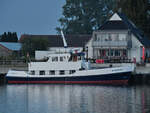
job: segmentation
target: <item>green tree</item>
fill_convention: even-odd
[[[12,42],[18,42],[18,39],[17,34],[18,33],[14,32],[12,34]]]
[[[150,5],[149,0],[117,0],[117,9],[121,8],[121,12],[127,15],[127,17],[133,21],[134,24],[135,22],[135,26],[136,25],[141,29],[147,33],[150,31],[150,20],[149,22],[150,16]]]
[[[10,33],[12,32],[5,33],[7,32],[4,32],[1,37],[0,41],[3,42],[18,42],[18,40],[17,33],[15,32]]]
[[[7,35],[5,31],[3,35],[2,33],[1,41],[4,42],[6,41],[7,37]]]
[[[59,21],[61,23],[61,27],[57,27],[56,30],[59,31],[61,30],[59,29],[63,29],[64,32],[68,34],[90,34],[94,31],[92,30],[97,30],[101,25],[108,17],[112,10],[115,6],[116,5],[115,2],[117,1],[113,0],[66,0],[66,4],[63,7],[63,17],[60,18]]]
[[[29,54],[32,58],[35,54],[35,51],[38,50],[46,50],[48,46],[48,39],[42,38],[25,38],[21,40],[22,45],[22,49],[21,50],[23,55],[26,56],[29,52]]]

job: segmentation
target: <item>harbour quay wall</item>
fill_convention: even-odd
[[[145,74],[150,75],[150,63],[146,63],[141,65],[137,64],[129,63],[107,63],[99,64],[93,63],[92,62],[91,67],[99,68],[108,67],[114,67],[125,66],[134,65],[135,66],[135,70],[134,74],[137,75],[135,74],[140,74],[147,75]]]
[[[109,67],[113,67],[126,66],[132,65],[132,63],[91,63],[91,67],[100,68]]]
[[[147,64],[140,65],[136,65],[135,72],[136,70],[136,74],[146,74],[150,75],[150,63],[145,63]]]
[[[133,80],[134,83],[149,83],[150,85],[150,63],[147,63],[143,65],[136,64],[138,65],[135,65],[135,72],[133,74],[134,79]],[[3,83],[4,81],[5,76],[10,69],[19,70],[27,70],[27,65],[25,62],[24,64],[20,63],[15,63],[17,64],[6,64],[0,65],[0,83]],[[91,67],[99,68],[110,67],[126,66],[133,65],[132,63],[105,63],[101,64],[91,63]]]
[[[27,70],[27,64],[22,64],[24,65],[20,64],[22,65],[18,64],[19,65],[16,64],[14,65],[0,65],[0,84],[4,84],[5,82],[5,77],[7,73],[10,69],[17,70]]]
[[[91,63],[91,67],[99,68],[110,67],[115,67],[124,66],[135,65],[135,73],[133,74],[150,74],[150,63],[147,63],[143,65],[136,65],[132,63],[104,63],[100,64],[96,63]],[[27,63],[22,63],[18,62],[20,63],[15,62],[17,63],[6,64],[8,63],[2,64],[0,64],[0,74],[5,74],[9,71],[8,70],[12,69],[17,70],[27,70]]]
[[[136,74],[136,75],[132,77],[134,77],[132,81],[133,86],[135,83],[136,85],[139,84],[146,84],[150,85],[150,74]]]
[[[23,60],[0,60],[0,74],[5,74],[9,71],[8,70],[12,69],[17,70],[27,70],[27,63]]]
[[[6,74],[0,74],[0,85],[5,83],[5,78]]]
[[[10,69],[15,70],[27,70],[27,65],[14,65],[16,66],[10,65],[0,65],[0,74],[6,74]]]
[[[135,65],[135,70],[133,74],[132,73],[133,78],[131,82],[133,83],[131,84],[150,84],[150,63],[140,64],[125,63],[108,63],[98,64],[95,63],[91,64],[91,66],[97,68],[112,67],[124,66]]]

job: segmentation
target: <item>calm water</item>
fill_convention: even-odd
[[[102,86],[74,85],[1,85],[0,88],[0,113],[150,113],[150,86],[134,86],[130,87],[124,86]]]

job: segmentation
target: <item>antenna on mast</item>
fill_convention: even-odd
[[[67,43],[64,36],[62,29],[61,31],[61,35],[63,40],[64,48],[67,48]]]

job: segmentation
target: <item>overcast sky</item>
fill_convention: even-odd
[[[7,31],[14,32],[18,32],[16,33],[20,36],[22,34],[56,34],[56,32],[55,28],[60,25],[58,21],[58,20],[62,15],[62,7],[65,3],[65,0],[0,0],[0,34],[3,34],[3,32],[9,32]]]

